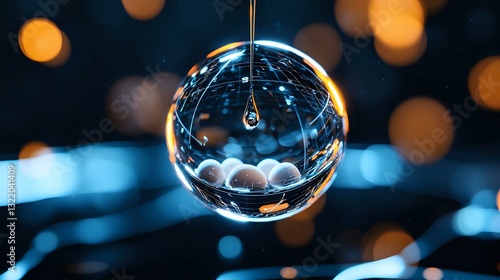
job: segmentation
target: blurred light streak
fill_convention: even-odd
[[[363,152],[359,162],[362,175],[364,179],[373,184],[379,186],[384,186],[391,185],[395,183],[387,174],[397,174],[403,163],[403,160],[398,153],[395,148],[389,145],[383,145],[378,144],[367,147]]]
[[[387,258],[354,266],[343,271],[334,278],[334,280],[349,280],[356,279],[379,278],[398,278],[404,274],[406,267],[406,265],[402,257],[396,255]]]
[[[283,267],[265,267],[263,268],[253,268],[230,271],[221,274],[215,279],[220,280],[256,280],[279,279],[280,277],[279,271]],[[466,272],[451,270],[447,270],[443,269],[442,271],[446,279],[463,279],[486,280],[498,280],[497,276],[486,275]],[[310,272],[306,278],[315,277],[330,277],[345,269],[346,265],[332,264],[319,264],[314,271]],[[410,274],[403,273],[399,279],[421,279],[421,276],[415,277],[415,275],[422,275],[426,268],[418,267],[414,267],[412,273]],[[350,280],[354,280],[356,278],[347,278]]]
[[[338,176],[336,180],[336,184],[340,187],[351,188],[368,189],[376,186],[364,178],[361,168],[361,160],[363,156],[364,150],[351,148],[346,150],[342,165],[341,164],[337,172]]]
[[[465,215],[470,216],[466,218],[476,218],[483,215],[482,221],[477,223],[473,221],[467,220],[468,223],[473,226],[474,234],[482,232],[493,232],[498,233],[500,229],[492,228],[491,223],[500,218],[500,213],[491,209],[474,208],[472,213],[468,206],[452,214],[445,215],[437,221],[418,239],[403,250],[401,254],[392,256],[382,260],[364,263],[350,268],[344,271],[334,278],[335,280],[346,279],[361,279],[382,277],[387,278],[398,278],[403,275],[404,269],[399,276],[396,270],[397,266],[392,267],[395,273],[388,273],[387,267],[381,272],[386,274],[378,274],[377,270],[370,271],[371,265],[397,257],[403,262],[403,269],[405,260],[409,264],[414,263],[427,257],[441,246],[455,238],[463,234],[470,235],[471,231],[462,232],[461,230],[454,231],[453,229],[455,218]],[[417,247],[420,255],[415,254]],[[482,279],[479,275],[476,279]],[[489,279],[487,275],[484,279]]]
[[[20,279],[30,270],[41,263],[48,253],[62,247],[77,244],[98,244],[110,242],[137,235],[172,226],[185,220],[185,214],[181,205],[191,205],[192,198],[189,193],[181,188],[178,188],[154,200],[137,207],[118,213],[95,218],[62,222],[52,225],[42,231],[35,240],[34,247],[29,250],[16,264],[16,274],[8,271],[0,275],[0,280],[9,279]],[[39,248],[37,238],[50,239],[54,241],[54,234],[58,241],[56,246]],[[204,208],[197,208],[189,214],[190,218],[199,217],[213,213]],[[132,219],[135,223],[131,223]],[[48,236],[46,232],[50,232]]]
[[[43,231],[36,236],[34,240],[34,246],[38,251],[42,252],[47,253],[51,252],[56,249],[59,242],[59,241],[56,235],[51,231]]]
[[[45,18],[34,18],[26,21],[20,29],[18,39],[20,47],[24,55],[30,59],[37,62],[46,62],[52,60],[60,53],[63,43],[63,37],[59,28],[51,21]]]
[[[25,144],[21,149],[19,153],[18,158],[22,161],[19,161],[19,166],[22,172],[31,177],[41,177],[45,175],[49,172],[52,167],[54,162],[53,150],[44,143],[40,141],[32,141]]]
[[[17,188],[17,204],[55,198],[85,194],[109,193],[120,192],[136,188],[164,188],[169,186],[178,185],[178,181],[172,181],[170,176],[174,176],[174,172],[169,163],[164,160],[169,156],[163,145],[138,147],[133,144],[126,145],[118,143],[110,144],[99,144],[83,146],[66,151],[60,148],[50,148],[54,152],[50,154],[52,158],[50,168],[44,175],[35,178],[30,176],[23,171],[17,172],[17,180],[23,184],[23,188]],[[23,161],[35,160],[43,162],[44,157],[32,159],[0,161],[0,168],[7,170],[7,164],[23,165]],[[7,202],[7,193],[0,193],[0,206],[5,206]],[[148,164],[143,164],[147,158]],[[6,174],[0,174],[1,179]],[[163,172],[155,172],[160,169]]]
[[[98,194],[104,192],[122,192],[131,189],[177,187],[181,182],[169,179],[176,174],[166,158],[170,157],[163,144],[142,145],[116,142],[83,146],[68,150],[52,147],[53,164],[48,173],[42,177],[32,178],[20,171],[17,178],[23,181],[23,188],[18,190],[18,203],[23,203],[81,194]],[[484,189],[498,191],[498,165],[486,165],[479,161],[464,164],[446,159],[433,166],[414,166],[404,161],[398,164],[394,155],[394,147],[387,145],[366,146],[351,144],[346,153],[343,164],[337,170],[338,177],[335,182],[335,188],[371,189],[377,187],[386,187],[402,189],[437,196],[450,198],[451,197],[464,204],[470,203],[475,194]],[[94,163],[99,164],[112,163],[105,168],[108,172],[101,172],[104,180],[117,180],[122,182],[121,186],[114,183],[108,186],[98,182],[97,176],[93,175]],[[19,161],[12,160],[8,161],[0,161],[0,168],[7,169],[7,164],[12,163],[19,165]],[[5,206],[7,200],[6,193],[0,193],[0,206]],[[440,188],[426,187],[431,182],[441,184],[449,188]],[[381,174],[372,173],[367,168],[376,165]],[[96,182],[95,187],[87,184],[92,182]],[[64,207],[74,207],[71,203]],[[0,174],[0,179],[6,174]],[[95,178],[84,178],[90,176]],[[384,155],[384,160],[380,161]]]
[[[331,71],[339,62],[342,56],[342,52],[340,46],[341,41],[337,31],[331,25],[320,23],[313,23],[301,28],[295,36],[293,43],[293,46],[307,54],[313,58],[327,71]]]
[[[59,223],[48,227],[40,231],[40,235],[33,241],[33,247],[18,263],[18,271],[25,273],[42,261],[48,251],[73,244],[96,244],[108,242],[171,225],[182,220],[186,214],[181,211],[180,205],[185,205],[186,198],[191,198],[181,187],[158,199],[141,206],[116,214],[100,217]],[[148,169],[140,158],[148,158],[148,164],[152,165],[161,170],[170,170],[160,164],[168,157],[163,145],[141,147],[116,143],[91,146],[91,152],[81,159],[80,165],[72,165],[71,172],[63,174],[64,181],[71,174],[71,180],[58,183],[56,172],[46,190],[40,188],[40,180],[32,180],[31,184],[36,188],[21,188],[17,190],[24,193],[18,197],[24,202],[76,194],[85,191],[86,186],[79,184],[79,179],[86,165],[92,165],[92,160],[101,161],[115,160],[136,172],[135,177],[146,185],[152,184],[144,179],[156,175],[154,182],[163,186],[173,183],[168,180],[174,172],[159,175],[152,170],[142,175]],[[400,256],[409,263],[426,257],[443,244],[458,236],[453,227],[453,221],[458,213],[445,216],[432,225],[427,232],[404,250]],[[486,220],[482,227],[480,232],[496,234],[500,233],[500,214],[497,209],[485,209],[479,208]],[[360,168],[360,162],[364,151],[362,147],[348,149],[348,153],[352,151],[358,156],[353,166],[345,166],[345,172]],[[65,157],[76,157],[77,148],[64,153],[53,147],[56,163]],[[193,211],[188,213],[190,218],[211,214],[207,209],[199,207],[195,209],[191,207]],[[320,266],[317,271],[325,275],[332,275],[332,267]],[[439,169],[440,175],[447,174],[463,165],[454,163],[450,172],[443,168]],[[18,275],[9,273],[1,276],[0,279],[19,279]],[[46,239],[56,246],[39,247],[41,240]],[[132,226],[129,221],[134,217],[147,217]],[[96,226],[100,229],[87,236],[81,235]],[[123,191],[138,184],[132,181],[131,185],[123,187]],[[416,247],[420,250],[421,256],[416,256],[413,252]],[[6,167],[7,163],[16,161],[2,161],[0,165]],[[367,187],[376,187],[366,180]],[[392,146],[386,146],[383,150],[391,150]],[[109,176],[120,176],[112,172]],[[39,190],[38,194],[32,195],[35,190]],[[279,275],[280,267],[274,272]],[[452,163],[445,160],[446,166]],[[339,187],[351,187],[339,184]],[[473,279],[490,279],[478,277]],[[498,169],[492,168],[490,173]],[[423,188],[419,192],[427,192]],[[100,190],[90,188],[96,192]],[[415,176],[421,179],[416,172]]]

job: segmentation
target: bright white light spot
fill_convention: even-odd
[[[453,225],[456,232],[463,235],[468,236],[476,235],[482,231],[486,223],[485,216],[482,209],[476,206],[469,206],[458,211],[454,218]]]
[[[403,259],[398,255],[376,261],[365,263],[351,267],[343,271],[334,278],[334,280],[349,280],[356,279],[379,278],[399,278],[404,272],[406,267]]]

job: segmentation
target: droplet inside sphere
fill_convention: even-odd
[[[252,165],[244,164],[236,167],[232,170],[228,177],[228,183],[231,188],[245,189],[254,190],[261,190],[267,187],[267,179],[264,173],[259,169]]]
[[[197,176],[201,179],[214,184],[219,185],[223,184],[225,179],[225,176],[223,168],[221,164],[215,160],[211,159],[207,159],[202,162],[199,166],[196,171]]]
[[[266,176],[267,179],[269,175],[269,174],[274,167],[279,164],[280,164],[277,160],[271,159],[264,159],[257,165],[257,169],[258,167]]]
[[[224,171],[226,177],[228,177],[231,171],[236,167],[243,164],[244,163],[240,160],[236,158],[227,158],[221,164]]]
[[[253,79],[249,78],[250,44],[246,42],[232,43],[210,53],[205,60],[193,66],[177,90],[166,120],[166,135],[169,157],[183,185],[205,205],[223,216],[238,220],[251,221],[270,221],[286,218],[306,208],[331,186],[334,174],[343,157],[348,125],[348,118],[340,91],[321,66],[309,56],[289,46],[269,41],[255,41],[254,49]]]
[[[269,175],[269,182],[274,186],[279,187],[283,187],[299,182],[301,178],[300,172],[296,166],[288,162],[284,162],[277,165],[272,169]]]

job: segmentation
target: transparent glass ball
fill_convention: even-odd
[[[206,59],[193,67],[178,89],[168,115],[166,127],[167,141],[171,161],[182,184],[208,207],[224,216],[241,221],[270,221],[285,218],[304,210],[329,188],[335,176],[336,169],[343,158],[348,125],[348,120],[340,92],[319,64],[303,53],[289,46],[269,41],[256,41],[254,47],[253,85],[250,80],[250,44],[246,42],[232,43],[209,54]]]

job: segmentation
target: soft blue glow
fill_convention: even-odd
[[[86,219],[79,222],[77,224],[75,227],[75,233],[80,242],[90,244],[95,244],[100,243],[106,240],[111,234],[111,227],[114,225],[107,224],[104,219],[100,218],[92,218],[90,219]]]
[[[476,235],[482,231],[485,225],[486,221],[485,216],[482,209],[476,206],[469,206],[462,209],[457,212],[454,218],[453,222],[453,226],[456,232],[463,235],[468,236]]]
[[[364,151],[357,149],[349,149],[345,151],[345,155],[342,163],[337,171],[338,175],[337,183],[339,186],[353,188],[365,189],[372,188],[374,185],[365,179],[361,171],[360,164]]]
[[[366,263],[354,266],[345,270],[336,276],[333,280],[351,280],[356,279],[379,278],[399,278],[405,271],[406,266],[404,261],[402,257],[396,255],[380,260]]]
[[[11,163],[17,166],[16,175],[17,182],[22,182],[22,188],[16,188],[16,201],[18,204],[50,198],[65,196],[74,192],[76,185],[76,169],[67,164],[68,155],[60,153],[52,153],[50,162],[45,162],[45,164],[50,164],[50,167],[43,167],[47,172],[34,177],[24,172],[20,166],[21,161],[4,161],[0,162],[0,170],[7,170],[7,165]],[[0,206],[5,206],[7,202],[7,192],[0,192]],[[0,179],[3,179],[5,175],[0,175]],[[25,162],[30,160],[24,160]]]
[[[395,185],[397,179],[400,175],[400,170],[402,163],[401,159],[396,150],[392,146],[386,145],[372,145],[365,150],[361,156],[360,163],[361,172],[364,178],[369,182],[379,186]]]
[[[57,248],[59,241],[57,236],[54,232],[50,231],[45,231],[40,233],[35,237],[34,242],[34,247],[40,251],[44,253],[48,253],[53,251]]]
[[[236,258],[241,255],[242,251],[242,243],[239,238],[238,238],[234,236],[225,236],[219,241],[218,248],[219,252],[223,257],[228,259],[232,259]]]
[[[284,90],[285,92],[285,90],[284,86],[280,86],[279,89],[279,90],[283,92]]]
[[[86,187],[84,192],[119,192],[129,188],[138,181],[137,180],[134,171],[130,168],[128,163],[123,163],[117,158],[111,159],[112,154],[118,154],[115,156],[119,156],[119,153],[114,153],[111,151],[104,151],[110,159],[96,158],[89,159],[82,168],[83,183]]]
[[[470,203],[471,199],[474,195],[482,190],[497,187],[489,181],[488,177],[488,173],[485,169],[480,166],[476,165],[463,165],[455,169],[450,179],[450,189],[452,197],[453,198],[460,202],[466,203]]]
[[[492,208],[496,207],[496,200],[495,202],[496,194],[491,190],[487,189],[483,189],[472,196],[471,203],[472,204],[476,205],[483,208]]]

